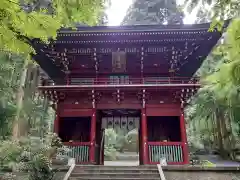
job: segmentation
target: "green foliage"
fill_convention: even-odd
[[[201,165],[204,167],[216,167],[216,164],[213,163],[207,160],[203,161],[202,160]]]
[[[133,1],[132,5],[129,8],[121,24],[124,25],[147,25],[154,24],[156,25],[168,23],[166,24],[183,24],[183,13],[181,8],[178,8],[176,0],[170,0],[166,1],[162,0],[153,0],[155,1],[149,0],[135,0],[137,1]]]
[[[56,171],[52,169],[51,161],[54,154],[55,156],[58,148],[62,148],[62,144],[59,138],[54,133],[49,133],[42,139],[29,137],[22,139],[18,141],[2,141],[0,147],[0,152],[1,168],[8,167],[13,169],[14,172],[25,172],[28,177],[27,180],[51,180],[54,178]]]
[[[239,15],[239,6],[240,8],[239,0],[216,0],[218,1],[212,0],[204,0],[200,1],[196,0],[185,0],[185,4],[187,8],[188,12],[192,12],[196,7],[206,8],[207,6],[210,11],[210,8],[213,15],[211,16],[215,19],[222,19],[231,18],[235,17]]]
[[[105,130],[104,149],[104,157],[108,160],[115,160],[117,155],[116,143],[117,141],[117,135],[114,129],[107,129]]]
[[[106,159],[111,160],[115,160],[117,157],[118,153],[123,152],[124,150],[132,152],[137,152],[138,150],[138,130],[136,129],[130,130],[132,131],[126,132],[129,130],[120,128],[114,129],[110,128],[105,130],[105,134],[104,151],[104,155]]]
[[[0,107],[0,131],[1,139],[3,139],[3,140],[10,136],[11,136],[11,130],[12,124],[12,120],[15,114],[16,110],[15,106],[14,106],[11,104],[7,104],[4,108],[1,104]]]
[[[239,29],[240,25],[240,19],[234,17],[238,17],[239,11],[239,1],[223,1],[225,0],[216,1],[202,0],[204,1],[186,0],[189,12],[193,11],[194,8],[198,9],[202,12],[201,17],[198,18],[200,22],[206,14],[208,18],[207,21],[212,21],[211,30],[216,27],[219,31],[223,26],[223,20],[233,18],[227,30],[224,34],[224,40],[220,43],[217,46],[208,58],[204,61],[203,66],[199,69],[198,74],[201,77],[202,87],[197,94],[189,106],[185,110],[187,115],[190,138],[193,144],[198,140],[203,146],[207,146],[214,149],[223,150],[234,159],[232,155],[234,148],[238,147],[240,126],[240,101],[239,97],[240,73],[240,40],[239,42],[240,33]],[[203,143],[207,141],[207,145]]]
[[[20,114],[20,118],[24,123],[26,132],[30,132],[37,136],[42,136],[45,132],[50,130],[55,116],[54,110],[48,106],[51,103],[37,92],[37,88],[39,81],[40,68],[34,64],[29,64],[27,67],[27,75],[25,84],[23,89],[24,91],[24,95],[23,106]],[[21,73],[23,69],[23,64],[24,60],[23,56],[16,55],[5,53],[0,53],[0,134],[2,139],[6,139],[11,135],[12,129],[12,125],[16,112],[16,102],[17,98],[16,93],[19,86],[20,78]]]
[[[13,141],[5,140],[7,141],[2,141],[0,147],[0,155],[1,169],[4,169],[5,167],[12,168],[13,164],[15,163],[17,158],[21,155],[22,151],[21,147],[17,142]]]
[[[98,17],[101,15],[105,2],[104,0],[54,0],[50,1],[30,0],[0,0],[0,36],[1,34],[0,43],[0,48],[2,51],[13,52],[18,54],[22,53],[28,55],[33,52],[31,45],[31,40],[35,38],[40,39],[46,42],[50,37],[55,38],[58,29],[64,26],[73,26],[74,24],[79,22],[88,24],[93,25],[98,23]]]

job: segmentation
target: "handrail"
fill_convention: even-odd
[[[167,83],[165,84],[186,83],[195,83],[199,80],[198,79],[194,79],[181,77],[177,78],[178,77],[168,77],[164,78],[158,77],[152,77],[136,78],[132,78],[130,77],[126,79],[116,78],[117,79],[104,78],[76,78],[70,79],[70,82],[73,84],[77,83],[82,84],[93,84],[97,85],[102,84],[145,84],[147,83],[152,84]],[[75,82],[72,80],[79,80],[79,82]]]
[[[183,142],[148,142],[148,145],[182,145],[185,143]]]
[[[75,167],[76,163],[75,162],[75,158],[72,162],[71,160],[71,165],[68,171],[64,177],[64,179],[62,180],[68,180],[71,174]]]
[[[63,83],[64,86],[64,84],[67,85],[114,85],[119,84],[123,85],[128,84],[195,84],[199,82],[199,78],[183,77],[150,77],[136,78],[132,77],[122,78],[105,78],[98,77],[100,78],[92,78],[86,77],[88,78],[82,78],[74,77],[70,79],[69,78],[68,83]],[[49,80],[49,82],[44,85],[50,85],[50,84],[54,85]]]
[[[41,90],[51,90],[51,89],[55,91],[60,90],[66,89],[71,90],[77,90],[80,88],[84,89],[99,88],[155,88],[159,87],[157,88],[163,87],[161,88],[175,87],[179,88],[184,87],[200,87],[200,84],[193,84],[187,83],[189,84],[134,84],[113,84],[103,85],[105,84],[97,85],[62,85],[44,86],[38,86],[38,89]]]
[[[75,141],[71,142],[64,142],[62,143],[66,146],[89,146],[92,144],[89,142],[82,142]]]
[[[157,166],[160,177],[161,180],[166,180],[165,176],[162,169],[161,164],[157,164]]]
[[[102,138],[101,137],[100,151],[100,164],[102,161],[102,151],[104,147],[103,148],[104,143],[105,133],[105,129],[103,129]]]

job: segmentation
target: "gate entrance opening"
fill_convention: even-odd
[[[100,163],[106,165],[139,165],[141,161],[139,154],[140,152],[140,128],[140,123],[141,111],[133,109],[109,109],[107,110],[99,110],[98,117],[98,122],[97,129],[101,128],[101,132],[100,130],[96,131],[102,133],[98,136],[102,138],[97,139],[98,142],[96,143],[100,145],[100,152],[101,154]]]

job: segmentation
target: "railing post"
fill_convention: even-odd
[[[186,131],[185,122],[184,115],[184,111],[182,111],[181,114],[180,118],[181,134],[181,140],[183,144],[182,146],[183,148],[183,163],[185,164],[189,164],[189,156],[188,147],[187,138]]]
[[[95,142],[96,136],[95,138],[96,134],[96,110],[97,109],[93,108],[93,111],[91,119],[91,124],[90,139],[90,148],[89,157],[90,163],[95,163]]]
[[[141,116],[142,116],[141,122],[141,126],[142,140],[142,151],[143,164],[148,164],[148,158],[149,156],[148,151],[147,136],[147,124],[146,109],[144,108],[142,108]]]

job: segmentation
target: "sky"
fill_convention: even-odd
[[[133,0],[111,0],[111,6],[107,11],[109,23],[107,24],[110,26],[115,26],[120,25],[124,17],[129,6],[131,5],[132,1]],[[196,13],[194,10],[193,13],[191,15],[187,14],[186,15],[184,21],[185,24],[192,24],[194,21],[196,17]],[[178,0],[178,4],[182,4],[184,0]]]

